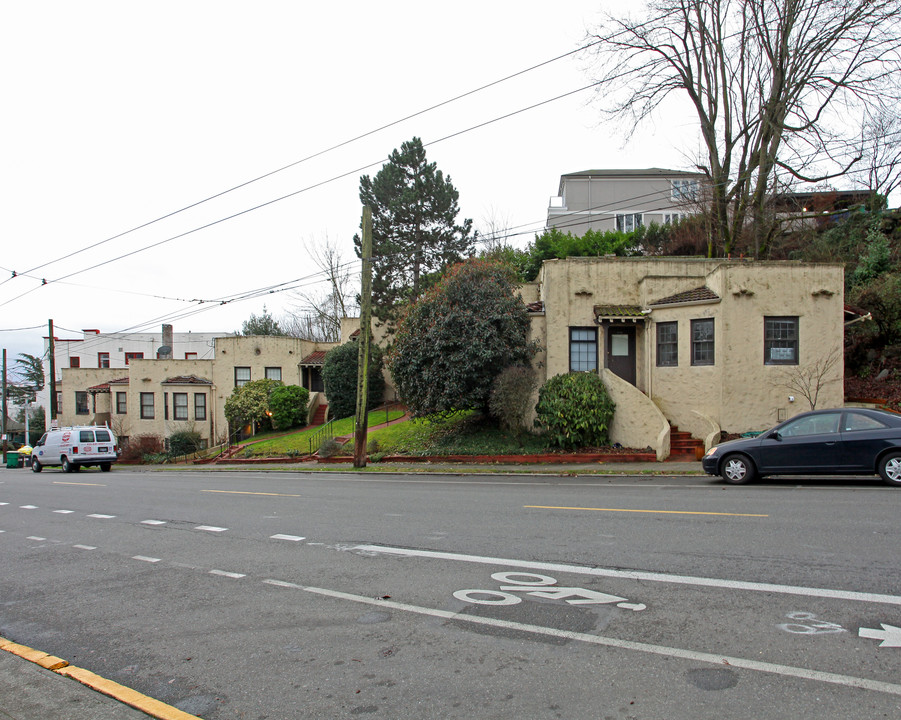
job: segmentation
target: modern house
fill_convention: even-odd
[[[536,361],[540,381],[571,371],[599,372],[617,404],[611,438],[629,447],[652,447],[661,460],[669,455],[670,427],[675,426],[710,445],[721,433],[764,429],[810,407],[793,385],[806,384],[819,392],[819,407],[840,406],[843,401],[843,265],[644,256],[640,258],[573,258],[545,261],[536,281],[522,288],[522,297],[532,310],[532,333],[546,350]]]
[[[558,194],[550,199],[546,226],[581,236],[588,230],[617,230],[630,232],[643,225],[671,223],[697,211],[704,192],[705,176],[700,173],[652,168],[651,169],[589,170],[561,175]]]

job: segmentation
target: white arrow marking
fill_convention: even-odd
[[[859,636],[867,638],[882,640],[879,647],[901,647],[901,629],[881,622],[882,630],[863,628],[859,628]]]

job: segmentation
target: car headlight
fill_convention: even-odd
[[[712,456],[718,451],[719,447],[717,446],[713,446],[705,453],[705,457],[710,457]]]

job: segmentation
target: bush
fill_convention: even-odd
[[[610,398],[600,377],[593,373],[582,372],[554,376],[539,391],[536,423],[544,427],[552,443],[563,448],[597,447],[608,444],[608,429],[614,413],[615,405]]]
[[[495,380],[489,401],[489,409],[491,416],[497,419],[503,429],[511,430],[518,441],[526,425],[526,420],[532,400],[532,395],[536,385],[536,378],[534,370],[527,366],[512,366],[504,370]]]
[[[329,458],[337,454],[341,448],[341,444],[333,438],[326,438],[321,442],[317,455],[322,458]]]
[[[330,417],[338,419],[354,416],[356,412],[357,372],[359,345],[353,340],[329,350],[325,357],[322,372],[325,394],[328,399]],[[370,343],[370,356],[368,382],[368,410],[381,404],[384,393],[385,382],[382,373],[382,350],[374,343]]]
[[[138,435],[130,437],[127,445],[123,447],[119,457],[120,461],[131,462],[142,462],[145,455],[152,456],[165,454],[163,439],[154,435]]]
[[[169,455],[176,456],[188,455],[202,448],[202,441],[201,434],[194,430],[177,431],[168,437]]]
[[[309,391],[305,388],[295,385],[273,388],[269,398],[269,407],[273,428],[281,430],[306,425],[306,413],[309,400]]]

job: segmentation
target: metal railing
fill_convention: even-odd
[[[311,456],[314,452],[314,447],[317,451],[323,441],[334,437],[334,426],[335,420],[329,420],[326,424],[322,425],[317,432],[310,436],[308,449]]]

